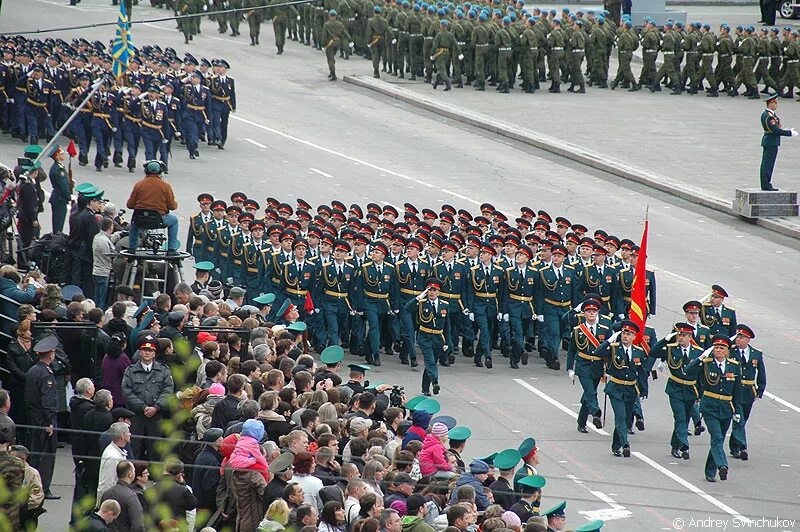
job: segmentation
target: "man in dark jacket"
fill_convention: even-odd
[[[178,460],[168,461],[165,467],[164,473],[158,481],[153,485],[152,489],[156,496],[153,500],[158,501],[153,507],[151,513],[156,524],[167,516],[176,519],[182,526],[186,526],[186,512],[197,508],[198,500],[190,489],[186,486],[184,472],[184,464]]]
[[[124,459],[117,464],[117,484],[106,490],[101,499],[101,503],[108,500],[116,500],[120,506],[120,514],[110,525],[108,530],[114,532],[145,532],[142,506],[136,494],[130,487],[135,478],[135,469],[133,463]]]
[[[269,464],[269,472],[275,476],[267,485],[264,492],[264,507],[267,508],[276,500],[282,498],[284,490],[291,480],[293,475],[293,464],[294,454],[287,452],[280,455]]]
[[[169,399],[174,392],[174,384],[169,369],[165,365],[155,362],[156,346],[156,338],[150,334],[144,334],[139,342],[139,360],[125,371],[122,383],[122,390],[126,401],[126,405],[135,415],[131,427],[132,435],[150,437],[144,440],[139,437],[133,439],[134,454],[139,460],[155,461],[159,459],[156,449],[156,441],[153,437],[160,438],[164,436],[160,426],[164,414],[167,410]]]
[[[75,388],[75,394],[69,401],[70,413],[70,429],[74,431],[70,435],[72,454],[75,467],[75,485],[73,495],[73,508],[87,493],[88,495],[85,463],[82,457],[87,455],[85,440],[82,430],[82,425],[84,417],[95,408],[93,400],[95,392],[94,382],[87,378],[82,378],[77,381]],[[71,517],[74,521],[74,511]]]
[[[70,233],[68,241],[72,263],[72,283],[81,287],[86,297],[93,298],[94,284],[92,277],[92,242],[95,236],[100,230],[97,214],[101,212],[103,203],[103,190],[94,190],[85,194],[87,203],[85,208],[76,215],[74,222],[70,219]]]
[[[237,409],[239,402],[247,396],[244,388],[246,381],[245,377],[239,374],[235,374],[228,377],[226,388],[227,388],[227,395],[213,407],[211,426],[217,428],[226,429],[231,421],[238,419],[238,413]]]
[[[216,494],[221,477],[220,468],[222,457],[220,450],[222,442],[223,431],[218,428],[211,428],[205,432],[202,441],[206,444],[195,460],[192,481],[192,489],[198,501],[198,520],[195,527],[200,529],[210,516],[216,509]]]
[[[49,173],[50,182],[53,188],[50,197],[49,202],[52,208],[52,229],[53,233],[62,232],[67,212],[67,208],[71,199],[71,193],[67,169],[65,168],[64,163],[67,154],[56,144],[51,149],[49,155],[54,161]]]
[[[103,502],[97,512],[94,512],[80,521],[74,529],[78,532],[104,532],[109,530],[108,525],[114,521],[119,515],[121,510],[120,505],[116,500],[109,499]]]

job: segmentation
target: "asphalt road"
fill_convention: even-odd
[[[510,370],[498,355],[495,370],[477,369],[463,359],[442,371],[442,410],[474,430],[465,457],[478,456],[517,445],[526,436],[535,437],[544,457],[539,472],[547,477],[543,508],[568,499],[568,526],[576,527],[591,517],[611,518],[607,529],[624,531],[733,528],[735,515],[751,519],[750,526],[771,530],[800,530],[800,488],[797,481],[800,449],[800,391],[796,385],[800,362],[795,347],[800,340],[794,318],[799,292],[797,271],[798,243],[726,216],[709,213],[679,200],[441,118],[426,116],[413,108],[340,83],[329,83],[323,55],[290,42],[283,57],[274,55],[269,24],[263,27],[261,48],[247,47],[247,37],[220,36],[210,21],[203,24],[204,34],[187,47],[169,22],[133,28],[136,44],[156,43],[200,56],[228,58],[237,82],[239,111],[232,117],[227,150],[202,149],[200,160],[192,161],[177,146],[168,179],[177,193],[182,221],[194,211],[194,198],[202,191],[226,198],[236,189],[263,201],[269,194],[290,201],[299,196],[314,204],[337,198],[347,203],[375,201],[435,208],[444,202],[475,211],[484,200],[512,214],[523,204],[639,241],[647,206],[651,225],[649,259],[658,277],[658,309],[651,322],[662,335],[679,318],[682,302],[704,296],[712,283],[720,283],[730,292],[740,320],[754,327],[766,356],[770,396],[758,402],[749,424],[750,462],[731,461],[730,480],[708,485],[702,474],[709,436],[692,437],[691,461],[674,461],[668,453],[672,420],[663,387],[664,377],[651,384],[651,395],[644,404],[648,430],[631,437],[633,458],[613,458],[607,431],[578,434],[575,421],[580,391],[563,373],[547,370],[538,358],[519,371]],[[115,19],[114,10],[97,0],[84,0],[77,10],[48,0],[7,1],[0,23],[0,31],[32,29]],[[67,497],[48,505],[42,529],[65,530],[71,479],[68,455],[59,456],[54,490]],[[94,181],[116,203],[123,204],[136,175],[113,169],[100,174],[77,167],[76,181]],[[421,374],[388,359],[370,378],[404,385],[410,396],[418,391]],[[0,156],[5,162],[16,156],[22,144],[0,139]],[[366,63],[339,61],[339,74],[364,73]],[[108,40],[114,29],[60,34]],[[134,18],[165,12],[139,6]],[[779,523],[756,521],[762,518],[796,520]],[[647,167],[647,155],[638,162]]]

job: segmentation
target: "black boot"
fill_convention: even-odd
[[[615,90],[618,85],[618,82],[615,80],[613,80],[610,86],[611,90]]]
[[[509,92],[509,87],[507,82],[501,82],[500,84],[500,88],[499,92],[504,94],[508,94]]]
[[[134,173],[135,167],[135,160],[133,157],[129,156],[127,162],[127,166],[128,170],[130,173]]]
[[[661,88],[660,84],[656,83],[654,83],[648,87],[651,91],[651,93],[658,92],[662,91],[661,90]]]
[[[709,97],[718,97],[719,95],[718,90],[714,87],[713,87],[707,92],[706,96]]]
[[[637,91],[641,89],[641,85],[637,83],[634,83],[628,90],[629,92],[633,92]]]
[[[439,82],[438,75],[437,77],[433,84],[433,89],[436,90],[439,84]]]
[[[120,152],[115,151],[113,155],[113,163],[115,167],[122,167],[122,153]]]
[[[586,92],[585,84],[581,83],[579,86],[579,89],[574,93],[585,94]]]
[[[478,91],[485,91],[485,82],[483,81],[477,80],[474,82],[475,90]]]
[[[575,85],[576,84],[572,83],[567,90],[569,92],[574,92],[575,90]]]
[[[450,91],[452,87],[451,85],[451,81],[447,77],[445,80],[445,87],[444,91]]]
[[[553,86],[553,90],[550,92],[556,93],[560,93],[561,91],[560,87],[560,83],[554,83]]]
[[[760,99],[760,97],[757,90],[757,87],[753,87],[749,92],[748,97],[748,99]]]
[[[374,72],[373,77],[377,79],[381,78],[380,77],[379,71],[378,69],[374,69]]]

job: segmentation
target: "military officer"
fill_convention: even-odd
[[[420,256],[424,244],[417,238],[412,237],[406,241],[405,250],[405,260],[395,264],[396,275],[399,285],[399,305],[400,311],[397,321],[398,325],[395,336],[401,338],[400,360],[402,364],[412,363],[412,367],[417,365],[416,358],[416,350],[414,346],[415,325],[413,315],[406,310],[406,306],[409,301],[420,294],[424,290],[426,281],[432,274],[430,265],[426,259]],[[446,358],[443,365],[450,366]]]
[[[364,353],[367,363],[378,366],[381,364],[379,353],[381,334],[380,321],[387,316],[396,316],[399,309],[399,288],[394,266],[390,263],[383,260],[389,252],[385,243],[377,242],[372,245],[371,254],[372,260],[364,263],[359,271],[356,292],[356,300],[355,307],[357,311],[363,314],[367,325],[367,342]]]
[[[474,356],[474,364],[478,367],[486,367],[490,370],[493,366],[490,337],[490,327],[503,319],[500,304],[504,287],[503,279],[505,272],[494,263],[493,258],[496,253],[494,247],[487,242],[480,243],[479,263],[470,268],[470,275],[467,284],[467,308],[473,312],[479,334],[478,341],[478,346]],[[476,246],[475,241],[467,246]]]
[[[232,276],[232,254],[233,242],[239,232],[239,225],[238,218],[241,213],[241,209],[235,205],[231,205],[226,208],[226,214],[227,220],[219,230],[216,242],[214,255],[218,258],[219,262],[216,269],[222,281],[227,282]]]
[[[595,292],[601,296],[601,313],[605,315],[612,314],[616,319],[624,315],[624,302],[620,291],[618,271],[612,266],[606,264],[607,249],[601,245],[595,244],[593,250],[592,265],[584,268],[584,277],[582,281],[583,292]]]
[[[200,207],[200,212],[190,217],[189,224],[189,233],[186,240],[186,251],[192,255],[196,261],[202,261],[206,260],[207,253],[203,241],[206,224],[212,221],[211,206],[214,200],[213,196],[206,193],[202,193],[196,197]]]
[[[597,398],[597,388],[604,375],[604,362],[603,358],[594,354],[595,350],[608,338],[611,332],[611,323],[609,319],[599,315],[600,302],[594,299],[586,299],[581,306],[583,317],[582,322],[573,328],[570,340],[566,365],[569,377],[573,382],[576,374],[578,378],[583,391],[580,401],[581,405],[578,416],[578,432],[587,433],[586,424],[590,414],[593,424],[598,429],[602,428],[602,413]]]
[[[198,295],[207,288],[211,279],[211,275],[215,268],[214,262],[206,261],[196,262],[194,266],[195,272],[195,281],[190,286],[192,292]]]
[[[307,303],[310,297],[313,303],[313,292],[316,288],[318,271],[317,266],[314,262],[306,259],[308,244],[304,238],[296,238],[292,243],[292,259],[284,262],[282,267],[278,292],[282,292],[287,299],[301,311],[300,319],[310,325],[311,317],[308,312],[319,313],[319,309],[310,310]]]
[[[687,302],[683,305],[686,321],[694,328],[694,332],[692,340],[692,344],[701,349],[707,348],[710,344],[712,335],[709,328],[702,324],[700,320],[700,314],[702,305],[699,301],[693,300]]]
[[[457,44],[456,39],[449,30],[449,23],[445,18],[439,21],[439,31],[434,38],[431,48],[433,52],[432,61],[434,61],[436,73],[436,78],[433,84],[435,90],[441,82],[445,84],[445,91],[451,90],[451,81],[447,71],[447,66],[451,59],[457,60],[456,56]],[[400,77],[403,77],[401,72]]]
[[[552,263],[547,266],[541,266],[538,271],[539,277],[537,282],[535,306],[538,311],[537,320],[542,325],[541,342],[541,351],[548,367],[555,370],[560,370],[559,351],[562,336],[561,331],[561,321],[562,315],[574,306],[574,302],[578,302],[579,286],[579,280],[573,267],[565,263],[567,251],[563,245],[558,244],[552,247]]]
[[[30,446],[31,454],[30,465],[40,472],[42,483],[42,487],[46,498],[55,498],[50,491],[50,487],[53,475],[57,450],[56,419],[58,410],[57,389],[54,373],[51,365],[55,359],[56,353],[59,343],[58,338],[52,335],[47,335],[36,343],[33,349],[38,358],[37,362],[27,373],[25,383],[25,395],[24,399],[28,415],[28,422],[35,427],[32,432]]]
[[[522,462],[522,466],[517,471],[514,478],[514,488],[516,492],[519,492],[520,481],[525,477],[537,475],[537,471],[536,467],[539,463],[538,453],[539,449],[534,438],[528,437],[522,441],[518,447]],[[536,510],[538,514],[538,506]]]
[[[215,145],[222,150],[227,140],[229,115],[236,112],[236,92],[234,79],[227,74],[230,64],[225,60],[216,60],[217,66],[217,75],[211,77],[209,84],[211,99],[209,103],[211,126],[209,145]]]
[[[519,516],[521,522],[527,523],[530,518],[539,515],[542,488],[546,485],[546,478],[537,474],[532,474],[521,478],[516,483],[515,491],[521,495],[520,499],[510,507],[509,511],[513,512]]]
[[[428,396],[432,390],[434,395],[438,394],[440,390],[439,377],[437,363],[446,360],[450,344],[448,337],[450,329],[447,323],[451,311],[449,303],[439,298],[441,287],[441,281],[435,277],[431,277],[425,283],[426,287],[424,291],[406,303],[405,310],[413,316],[418,328],[416,340],[424,359],[425,368],[422,378],[422,394]]]
[[[211,210],[212,216],[209,222],[204,225],[204,230],[201,237],[205,251],[206,259],[217,264],[221,264],[217,251],[217,243],[220,231],[225,227],[225,215],[227,207],[225,200],[214,200],[211,206]]]
[[[494,495],[494,501],[506,510],[510,509],[516,501],[517,498],[513,490],[513,485],[516,467],[519,463],[521,459],[518,449],[506,449],[498,453],[494,460],[494,466],[500,471],[500,475],[489,487]]]
[[[782,136],[788,136],[795,137],[800,135],[794,128],[786,129],[782,129],[781,122],[775,111],[778,105],[777,94],[768,94],[765,98],[766,108],[761,115],[760,122],[763,130],[763,134],[761,143],[762,149],[762,156],[760,170],[760,179],[761,189],[766,191],[779,190],[773,186],[771,182],[774,166]]]
[[[738,423],[741,419],[741,370],[739,361],[729,358],[730,339],[722,335],[715,335],[712,339],[712,346],[690,362],[687,369],[699,368],[699,380],[703,391],[700,403],[700,409],[708,427],[711,443],[705,466],[706,481],[716,482],[717,472],[721,481],[727,480],[729,468],[724,449],[724,439],[732,420]],[[713,350],[713,355],[708,354]]]
[[[695,403],[699,399],[698,376],[697,366],[690,368],[690,362],[699,357],[704,351],[692,343],[694,328],[690,324],[681,322],[676,324],[673,332],[657,342],[650,351],[649,356],[661,359],[666,362],[669,372],[669,378],[667,382],[665,391],[669,397],[670,405],[673,415],[674,424],[671,440],[671,455],[676,458],[689,459],[688,425],[692,409]]]
[[[736,335],[730,357],[738,360],[741,377],[738,399],[738,411],[741,416],[739,420],[734,420],[729,443],[731,456],[745,461],[749,459],[745,427],[750,415],[754,401],[763,397],[766,386],[766,374],[763,355],[762,351],[752,346],[751,342],[755,335],[751,328],[744,324],[737,324],[736,329]]]
[[[540,272],[529,266],[535,255],[528,246],[521,245],[515,255],[516,264],[506,268],[504,277],[505,281],[501,306],[504,320],[508,319],[510,327],[511,348],[510,367],[518,370],[520,360],[524,366],[528,364],[528,355],[525,344],[526,334],[530,327],[534,318],[537,314],[534,307],[534,299]]]
[[[182,139],[183,132],[182,121],[182,105],[180,99],[173,95],[174,89],[172,84],[166,83],[160,87],[164,94],[163,102],[166,109],[166,121],[163,125],[162,130],[164,134],[166,142],[162,142],[159,151],[159,158],[165,165],[164,173],[168,173],[168,163],[171,152],[171,143],[174,138]]]
[[[253,214],[247,212],[238,215],[239,230],[231,241],[231,253],[230,257],[231,261],[230,282],[233,286],[243,286],[242,270],[243,250],[244,246],[250,243],[252,239],[250,225],[254,220]]]
[[[140,117],[141,125],[140,135],[145,147],[145,160],[156,160],[161,152],[161,145],[167,142],[167,138],[164,132],[164,127],[167,122],[168,116],[167,106],[159,99],[159,88],[154,85],[147,88],[147,100],[138,102],[139,109],[136,114]]]
[[[368,19],[367,26],[367,39],[368,37],[367,47],[369,48],[373,67],[373,77],[380,78],[379,68],[381,58],[384,53],[386,42],[385,36],[388,28],[388,23],[384,17],[381,6],[377,5],[373,7],[373,16]]]
[[[701,322],[709,328],[711,335],[718,334],[723,334],[730,337],[735,335],[737,322],[736,317],[736,311],[731,307],[723,304],[724,299],[728,297],[728,293],[720,285],[716,284],[712,286],[708,302],[702,304],[700,316]]]
[[[115,95],[108,90],[110,85],[108,81],[103,80],[99,89],[93,96],[91,101],[92,111],[92,132],[96,145],[96,154],[94,162],[95,168],[99,173],[104,167],[108,167],[108,158],[113,138],[113,134],[117,131],[118,117],[116,101]]]
[[[334,81],[338,78],[336,76],[335,65],[336,53],[346,47],[352,50],[353,45],[352,38],[343,24],[337,18],[337,14],[336,10],[332,9],[328,12],[328,19],[322,28],[321,42],[323,42],[329,70],[328,80]]]
[[[639,326],[631,320],[623,320],[620,325],[620,329],[595,349],[594,355],[607,360],[607,367],[608,381],[605,387],[605,392],[610,400],[615,419],[615,427],[612,442],[612,452],[614,456],[630,457],[630,445],[628,441],[628,427],[633,414],[633,409],[636,398],[640,395],[641,383],[647,376],[643,366],[645,355],[641,347],[634,345],[633,341],[640,330]]]
[[[190,159],[194,159],[199,156],[198,144],[200,135],[210,123],[209,116],[209,108],[211,97],[209,89],[201,84],[202,74],[195,70],[191,75],[191,82],[184,86],[182,101],[183,108],[182,113],[182,121],[186,136],[186,144]]]
[[[41,66],[37,65],[30,70],[30,77],[21,77],[16,83],[25,87],[26,96],[25,103],[25,118],[29,140],[29,144],[38,144],[39,136],[50,137],[53,133],[53,128],[50,116],[49,109],[52,103],[54,86],[52,81],[44,77],[44,70]]]
[[[253,301],[253,298],[262,293],[273,293],[273,287],[267,274],[267,257],[271,256],[269,245],[263,240],[264,232],[264,224],[262,220],[253,220],[250,224],[251,239],[249,243],[242,245],[242,262],[241,279],[246,289],[249,301]],[[279,306],[283,301],[282,297],[278,303]]]
[[[452,240],[446,240],[442,244],[438,262],[432,266],[433,276],[439,278],[442,285],[439,297],[448,302],[451,310],[448,322],[450,328],[449,337],[451,354],[457,350],[459,343],[459,337],[464,334],[463,352],[464,356],[474,356],[472,334],[472,324],[474,320],[474,315],[466,305],[467,297],[467,285],[470,274],[470,270],[462,260],[456,258],[458,251],[458,244]]]
[[[54,161],[49,173],[49,178],[53,188],[49,200],[52,210],[52,229],[53,233],[59,233],[63,231],[64,224],[67,212],[67,206],[70,202],[71,196],[71,188],[67,172],[64,163],[67,154],[56,143],[51,149],[48,155]]]
[[[356,286],[356,269],[347,259],[352,247],[344,240],[339,239],[334,242],[333,249],[333,261],[321,263],[317,291],[317,300],[321,302],[322,314],[325,327],[327,346],[340,346],[342,342],[349,343],[350,331],[350,316],[355,313],[352,303]]]

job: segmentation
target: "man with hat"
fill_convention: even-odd
[[[620,289],[618,272],[616,268],[606,264],[607,250],[603,245],[595,244],[593,248],[592,264],[584,269],[582,286],[584,294],[590,292],[599,294],[601,306],[600,312],[604,315],[612,314],[616,318],[624,315],[624,302]]]
[[[473,350],[472,329],[474,315],[466,305],[467,282],[469,277],[469,269],[462,259],[456,259],[460,246],[453,240],[446,240],[442,244],[438,262],[432,265],[432,274],[441,281],[441,290],[439,297],[450,304],[452,310],[449,321],[450,331],[449,336],[451,353],[455,352],[459,343],[459,337],[463,334],[465,338],[463,345],[463,356],[474,356]]]
[[[91,124],[92,134],[96,144],[96,153],[94,161],[95,168],[99,172],[108,167],[108,159],[114,135],[118,128],[117,115],[117,96],[109,90],[110,83],[103,79],[97,92],[91,98],[92,120]]]
[[[416,350],[414,343],[415,329],[415,318],[407,309],[408,303],[416,297],[420,295],[426,286],[426,282],[431,272],[430,266],[426,259],[420,257],[420,253],[423,249],[423,243],[417,238],[411,237],[405,243],[405,259],[395,264],[395,268],[399,289],[399,314],[394,321],[394,338],[400,337],[402,344],[400,350],[400,363],[405,364],[411,363],[412,367],[417,367]],[[446,356],[442,365],[450,366]]]
[[[53,127],[50,117],[49,110],[53,97],[54,84],[44,76],[44,69],[38,64],[33,67],[28,75],[20,77],[16,83],[18,87],[24,86],[26,95],[24,111],[29,144],[37,145],[40,135],[48,137],[53,134]]]
[[[741,374],[740,389],[738,407],[741,417],[738,421],[734,420],[729,443],[731,456],[747,461],[749,457],[748,453],[745,426],[749,418],[754,401],[763,397],[766,386],[766,374],[763,355],[762,351],[752,346],[751,341],[755,336],[753,330],[745,324],[738,324],[736,328],[735,344],[730,357],[738,360]]]
[[[208,287],[208,284],[211,279],[211,273],[214,269],[214,264],[209,261],[202,261],[194,263],[195,275],[195,281],[189,286],[195,294],[199,294]]]
[[[762,113],[760,118],[763,134],[761,142],[762,150],[762,155],[760,169],[760,185],[762,191],[778,191],[771,183],[772,175],[782,136],[788,136],[795,137],[800,135],[794,128],[782,129],[781,121],[776,112],[778,105],[777,99],[780,94],[770,93],[765,98],[766,108]],[[785,78],[779,82],[781,90],[785,84]],[[789,98],[794,87],[790,87]],[[798,63],[793,63],[795,71]]]
[[[548,532],[559,532],[565,530],[566,522],[566,517],[565,512],[567,503],[566,501],[562,501],[541,514],[547,519]]]
[[[517,250],[514,257],[514,264],[506,268],[504,279],[505,283],[501,306],[504,320],[509,321],[510,331],[511,347],[510,368],[518,369],[520,360],[524,366],[528,364],[528,355],[525,345],[526,337],[536,313],[534,309],[534,298],[536,294],[536,283],[538,275],[535,269],[529,266],[535,254],[528,246],[522,245]]]
[[[199,156],[198,144],[200,134],[210,122],[209,118],[210,114],[209,108],[211,97],[210,90],[201,83],[203,76],[199,71],[193,71],[190,76],[190,83],[185,85],[182,95],[183,112],[182,121],[186,137],[186,144],[190,159],[194,159]]]
[[[72,261],[71,276],[72,283],[80,286],[87,297],[93,297],[94,283],[92,277],[93,262],[92,251],[92,243],[95,236],[100,230],[96,215],[102,210],[104,192],[93,187],[91,191],[83,192],[85,208],[79,212],[75,219],[70,221],[70,232],[68,240],[68,244]],[[79,201],[79,205],[84,202]]]
[[[41,162],[31,162],[42,153],[42,147],[35,145],[25,147],[24,155],[32,164],[26,163],[15,168],[14,175],[18,176],[16,192],[16,202],[19,233],[23,247],[29,247],[36,234],[40,231],[40,225],[38,219],[39,211],[43,210],[40,199],[43,195],[39,182],[47,178],[41,167]]]
[[[554,244],[551,251],[552,261],[550,265],[544,265],[539,268],[536,286],[535,306],[538,312],[537,319],[541,326],[541,340],[540,351],[546,362],[547,367],[556,370],[560,370],[559,347],[562,339],[561,326],[563,314],[573,307],[578,300],[579,280],[572,265],[565,264],[567,249],[561,244]]]
[[[35,344],[33,350],[38,359],[37,363],[27,372],[25,383],[25,401],[29,424],[35,427],[32,431],[30,442],[30,448],[32,455],[30,462],[31,466],[38,470],[41,475],[43,489],[46,499],[56,499],[61,497],[53,495],[50,490],[54,469],[57,449],[56,418],[59,409],[57,395],[58,393],[54,373],[51,366],[56,356],[56,350],[59,346],[58,337],[48,334]]]
[[[500,476],[489,487],[493,493],[495,503],[501,505],[505,510],[509,510],[515,503],[517,499],[512,487],[514,482],[515,472],[516,467],[521,459],[518,449],[507,449],[500,452],[494,459],[494,466],[500,471]]]
[[[197,262],[205,261],[207,254],[203,242],[203,238],[206,224],[211,222],[213,216],[211,210],[211,206],[214,201],[213,195],[206,193],[202,193],[197,196],[197,200],[200,208],[200,212],[191,216],[189,222],[189,233],[186,240],[186,251],[191,254]]]
[[[271,314],[272,305],[275,300],[275,295],[271,293],[266,294],[260,294],[259,296],[252,298],[255,305],[259,309],[259,313],[255,316],[263,323],[265,323]]]
[[[166,104],[160,100],[159,89],[158,85],[154,84],[147,87],[147,96],[145,100],[133,102],[138,107],[137,113],[141,119],[141,124],[140,135],[144,145],[145,151],[145,160],[152,160],[158,158],[161,151],[161,145],[169,141],[165,133],[165,125],[168,125],[168,110]],[[167,159],[161,159],[166,165]]]
[[[483,358],[486,366],[489,370],[493,367],[490,341],[492,328],[496,327],[503,316],[498,298],[498,293],[502,288],[505,272],[492,261],[496,253],[493,246],[487,242],[479,244],[476,242],[467,246],[478,244],[479,250],[479,263],[470,268],[470,275],[467,285],[467,301],[466,305],[474,314],[476,326],[480,334],[478,348],[474,356],[474,364],[478,367],[484,367]]]
[[[222,151],[227,139],[229,114],[236,111],[236,95],[234,79],[226,74],[231,65],[226,60],[219,60],[216,67],[217,75],[209,78],[209,86],[211,95],[210,108],[211,129],[209,136],[209,145],[215,145]]]
[[[330,379],[334,386],[341,386],[342,380],[338,373],[341,368],[341,363],[344,357],[344,351],[340,345],[330,345],[324,349],[320,355],[320,362],[325,366],[318,369],[314,376],[316,383]]]
[[[645,354],[641,347],[632,344],[640,329],[636,323],[630,320],[623,320],[620,325],[620,329],[596,348],[593,355],[606,359],[606,371],[609,379],[605,387],[605,393],[609,397],[614,414],[615,426],[612,442],[612,452],[614,456],[630,457],[630,446],[628,440],[628,427],[633,415],[634,404],[642,388],[642,381],[647,378],[646,372],[643,365],[645,361]],[[617,343],[617,337],[622,341]]]
[[[472,435],[471,431],[468,427],[460,426],[449,427],[448,437],[449,443],[448,453],[449,452],[454,455],[459,473],[463,474],[465,470],[465,464],[462,457],[465,448],[466,442]]]
[[[538,453],[539,449],[534,438],[530,437],[522,441],[518,448],[523,464],[516,473],[514,479],[514,490],[520,492],[520,480],[528,476],[537,475],[537,470],[536,468],[539,464],[539,457]]]
[[[482,512],[492,504],[487,496],[484,489],[484,484],[489,476],[490,466],[486,461],[476,458],[469,464],[469,468],[467,472],[458,477],[454,487],[451,492],[450,505],[457,504],[457,494],[458,490],[461,486],[468,485],[474,487],[475,497],[475,504],[478,511]]]
[[[197,512],[200,518],[208,517],[216,510],[216,492],[221,478],[220,469],[222,458],[220,451],[223,439],[223,428],[209,428],[202,437],[203,448],[197,456],[194,465],[191,484],[193,492],[198,501]]]
[[[262,293],[273,293],[276,301],[280,294],[275,294],[272,282],[268,273],[270,269],[269,264],[273,258],[270,247],[267,242],[263,240],[264,230],[264,222],[260,220],[252,220],[249,225],[251,234],[249,241],[242,246],[241,272],[240,276],[250,298]],[[283,294],[280,295],[280,303],[283,302]]]
[[[516,491],[521,494],[521,498],[508,509],[518,515],[522,523],[527,523],[530,518],[539,515],[540,508],[541,492],[542,488],[546,485],[546,481],[545,477],[534,474],[522,477],[516,484]]]
[[[316,321],[314,317],[320,312],[320,308],[315,308],[315,293],[318,275],[317,264],[306,258],[308,247],[307,241],[302,238],[296,238],[292,244],[293,258],[283,263],[278,291],[283,293],[286,299],[300,310],[300,319],[304,321],[310,326],[312,335],[316,329]]]
[[[145,163],[144,168],[146,176],[135,184],[127,201],[127,208],[135,210],[155,210],[161,217],[167,228],[168,241],[167,246],[167,252],[174,254],[178,252],[178,218],[169,211],[175,211],[178,207],[171,185],[161,178],[163,167],[161,161],[153,160]],[[131,220],[130,229],[130,246],[133,250],[138,247],[138,229],[135,224],[135,217]]]
[[[600,302],[590,298],[583,302],[581,306],[582,316],[578,315],[579,324],[573,328],[568,349],[567,364],[568,375],[573,382],[577,374],[583,392],[580,401],[581,405],[578,416],[578,432],[587,433],[586,425],[589,415],[592,415],[594,426],[598,429],[603,428],[601,419],[602,413],[597,398],[597,388],[605,372],[605,366],[602,358],[593,353],[610,334],[611,324],[609,318],[599,316]]]
[[[268,483],[264,491],[264,503],[267,507],[274,501],[283,497],[284,490],[291,480],[293,475],[293,465],[294,455],[291,451],[282,453],[269,464],[268,471],[273,475],[273,479]]]
[[[346,46],[353,47],[352,39],[342,22],[337,19],[337,11],[331,8],[328,12],[328,20],[323,24],[321,35],[321,43],[324,48],[330,73],[328,79],[332,81],[336,80],[335,64],[336,52],[344,50]]]
[[[416,341],[423,355],[425,366],[422,378],[422,395],[429,395],[432,386],[433,394],[438,394],[440,389],[437,362],[443,365],[447,365],[447,352],[450,346],[448,339],[450,332],[448,324],[450,310],[449,303],[439,299],[439,293],[441,289],[441,282],[438,278],[432,277],[425,282],[426,287],[424,291],[405,305],[404,309],[414,317],[418,329]]]
[[[729,357],[730,347],[730,339],[723,335],[715,335],[712,339],[712,346],[688,364],[688,370],[699,368],[699,380],[703,392],[700,401],[700,410],[706,422],[710,437],[710,447],[705,466],[705,474],[707,482],[716,482],[717,472],[722,481],[728,480],[728,464],[724,449],[724,439],[732,421],[741,422],[742,390],[740,361]],[[713,355],[708,354],[713,351]]]
[[[141,336],[138,346],[140,360],[126,370],[122,382],[122,389],[126,402],[126,406],[135,413],[131,426],[134,454],[139,459],[152,461],[160,459],[156,451],[156,439],[164,437],[160,425],[169,404],[169,400],[174,391],[173,379],[168,367],[154,360],[156,352],[156,338],[149,333]]]
[[[381,330],[381,326],[386,316],[395,316],[399,309],[399,288],[395,269],[393,264],[383,261],[388,253],[388,248],[384,242],[377,242],[372,246],[371,255],[373,260],[365,262],[362,266],[357,279],[357,286],[355,293],[354,309],[359,313],[363,313],[365,321],[368,327],[367,334],[367,340],[363,354],[368,364],[380,365],[379,349],[382,332],[389,333]]]
[[[697,368],[689,369],[689,363],[702,354],[702,349],[692,344],[693,327],[687,323],[677,323],[673,332],[657,342],[650,351],[649,356],[661,359],[666,362],[669,369],[669,378],[667,382],[665,391],[669,397],[670,405],[673,414],[674,424],[671,440],[671,455],[676,458],[689,459],[688,426],[692,409],[699,398],[697,382]],[[672,341],[677,337],[677,342]]]
[[[49,178],[52,185],[52,190],[49,201],[52,211],[52,233],[59,233],[63,231],[68,206],[71,200],[70,181],[64,162],[67,154],[60,148],[58,144],[55,144],[47,155],[54,160],[49,172]]]
[[[356,286],[356,269],[347,259],[351,249],[350,245],[344,240],[336,239],[333,246],[333,261],[321,263],[316,289],[317,299],[321,306],[326,337],[323,343],[327,346],[338,346],[344,343],[349,345],[350,331],[350,316],[355,313],[352,303]]]
[[[729,337],[736,335],[736,312],[734,308],[723,304],[724,300],[728,295],[727,291],[718,284],[714,284],[711,288],[711,293],[709,297],[709,301],[703,303],[700,313],[700,322],[708,327],[711,335],[719,334],[723,334]]]

